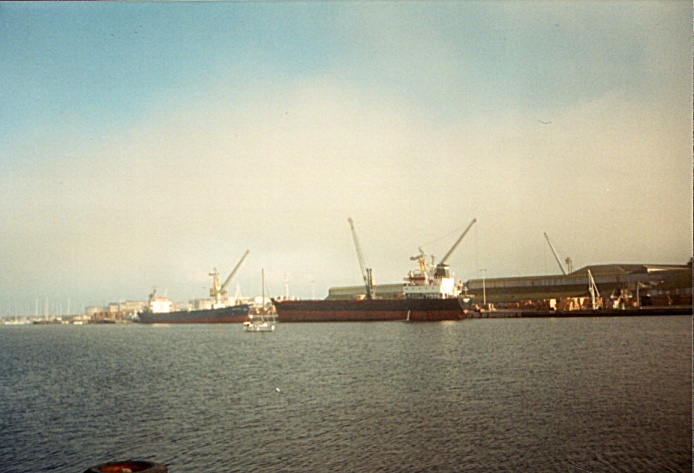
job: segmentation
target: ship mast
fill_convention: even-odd
[[[262,305],[261,314],[265,314],[265,277],[264,268],[262,268],[261,271],[261,282],[262,288],[261,286],[262,301]]]

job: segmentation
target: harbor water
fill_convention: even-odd
[[[114,460],[138,459],[167,464],[169,472],[285,472],[369,471],[440,472],[539,471],[577,472],[692,471],[692,318],[685,316],[545,319],[497,319],[434,323],[385,322],[280,324],[274,334],[244,333],[240,325],[144,326],[140,325],[30,326],[0,326],[0,471],[7,473],[80,472],[96,464]]]

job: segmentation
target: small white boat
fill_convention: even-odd
[[[261,321],[248,321],[244,323],[244,332],[274,332],[275,328],[275,324],[273,322]]]
[[[266,319],[267,307],[266,309],[264,270],[262,270],[262,306],[258,318],[254,320],[254,316],[249,314],[249,321],[244,322],[244,332],[274,332],[276,325],[276,321],[274,315]]]

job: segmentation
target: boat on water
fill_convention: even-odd
[[[244,332],[257,333],[274,332],[276,327],[276,320],[273,314],[269,314],[266,302],[265,291],[265,285],[264,268],[262,271],[262,293],[261,306],[257,315],[251,314],[248,321],[244,322]]]
[[[202,324],[225,323],[243,323],[249,320],[249,316],[251,307],[247,304],[240,304],[233,306],[198,310],[165,312],[150,312],[144,311],[138,314],[138,322],[148,324]]]
[[[465,319],[472,305],[472,296],[465,294],[462,282],[456,282],[450,271],[447,261],[457,248],[477,219],[472,221],[443,259],[435,265],[427,263],[427,257],[421,249],[419,255],[411,258],[419,263],[419,268],[409,272],[403,285],[402,297],[391,299],[378,299],[374,298],[371,270],[364,267],[361,251],[351,219],[349,219],[365,284],[365,298],[348,300],[272,300],[280,322],[336,322],[359,321],[444,321]]]
[[[273,300],[280,322],[339,322],[362,321],[435,321],[458,320],[464,319],[471,305],[468,298],[463,296],[437,299],[412,299],[408,298],[392,299],[320,300]]]
[[[274,332],[276,326],[274,322],[262,321],[249,320],[249,321],[244,322],[244,332]]]
[[[151,324],[203,324],[226,323],[243,323],[248,321],[251,308],[250,304],[240,304],[230,301],[226,297],[228,293],[227,289],[234,276],[249,253],[248,249],[224,283],[220,284],[219,275],[216,270],[210,274],[213,279],[208,307],[197,309],[172,311],[173,302],[166,297],[158,296],[155,289],[150,295],[148,307],[143,311],[139,313],[136,320],[140,323]]]

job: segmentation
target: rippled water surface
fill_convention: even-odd
[[[110,460],[145,459],[167,464],[170,472],[297,471],[554,471],[575,472],[692,471],[692,322],[690,317],[644,317],[636,318],[474,320],[446,323],[363,323],[281,324],[275,334],[243,334],[241,326],[0,326],[0,472],[81,472],[90,466]]]

